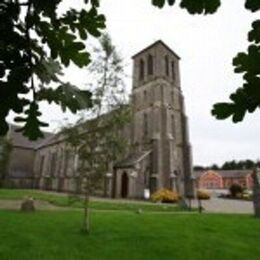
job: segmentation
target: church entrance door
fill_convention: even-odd
[[[128,183],[129,181],[128,176],[126,172],[124,172],[122,176],[121,183],[121,197],[123,198],[127,198],[128,194]]]

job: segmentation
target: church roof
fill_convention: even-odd
[[[8,137],[11,139],[13,147],[17,147],[29,149],[35,149],[43,142],[48,138],[52,137],[53,135],[52,133],[44,132],[43,131],[44,137],[45,138],[39,138],[38,140],[34,141],[29,140],[27,137],[23,136],[24,135],[20,132],[17,132],[17,131],[20,127],[16,125],[9,125],[9,130]]]
[[[175,56],[179,59],[181,59],[172,49],[161,40],[157,40],[157,41],[150,45],[144,49],[140,51],[134,55],[133,54],[132,59],[137,58],[135,57],[146,51],[150,49],[151,48],[155,47],[155,46],[160,44],[162,45]]]
[[[135,166],[138,163],[146,158],[152,151],[150,150],[146,151],[136,152],[129,154],[129,156],[128,157],[117,163],[116,163],[114,167],[117,168],[131,168]]]
[[[213,172],[223,177],[224,178],[239,178],[244,177],[251,173],[253,171],[251,170],[216,170]],[[207,171],[195,171],[194,174],[196,178],[198,178],[202,176],[202,175],[207,173],[211,171],[209,170],[205,170]]]

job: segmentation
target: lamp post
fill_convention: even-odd
[[[196,179],[194,175],[191,175],[190,178],[190,188],[188,192],[187,197],[189,202],[189,206],[188,207],[191,212],[192,202],[193,197],[194,199],[194,194],[193,187],[195,179]]]
[[[171,181],[171,185],[173,190],[176,190],[176,181],[177,177],[175,173],[173,171],[170,175]]]
[[[113,175],[113,174],[108,172],[108,173],[105,174],[105,194],[104,194],[106,198],[108,196],[108,192],[109,193],[111,197],[111,189],[112,183],[111,183]]]

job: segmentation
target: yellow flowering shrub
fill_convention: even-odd
[[[152,194],[151,198],[153,202],[177,202],[180,198],[179,194],[175,191],[174,191],[164,188],[165,189],[161,189]]]
[[[204,200],[209,200],[211,196],[210,192],[205,190],[197,190],[197,194],[195,195],[197,195],[197,199]]]

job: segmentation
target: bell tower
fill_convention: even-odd
[[[132,136],[132,145],[138,151],[151,151],[150,184],[150,188],[151,192],[163,188],[176,189],[182,194],[189,194],[193,191],[192,178],[191,151],[189,141],[187,122],[187,117],[185,116],[184,101],[180,85],[179,56],[161,41],[158,41],[133,56],[133,79],[132,102],[133,117]]]

